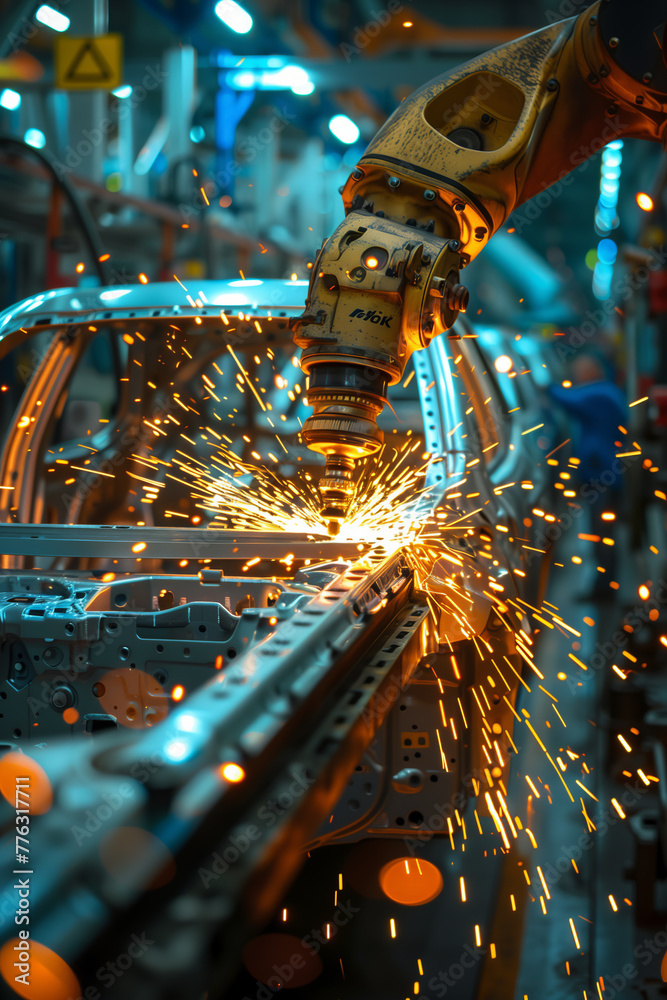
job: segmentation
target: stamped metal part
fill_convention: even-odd
[[[58,806],[34,821],[30,838],[36,857],[48,850],[50,859],[33,912],[35,937],[62,956],[75,970],[83,988],[92,981],[101,957],[127,933],[129,914],[170,952],[157,966],[149,953],[135,962],[124,978],[124,988],[152,999],[183,989],[220,987],[221,954],[234,955],[246,931],[270,912],[300,861],[302,847],[340,797],[346,777],[371,741],[393,703],[388,685],[406,685],[424,650],[420,627],[428,614],[413,591],[404,553],[379,550],[348,566],[321,590],[301,593],[293,613],[200,687],[164,721],[152,727],[98,735],[71,753],[71,741],[57,741],[43,752],[33,747],[30,752],[45,768]],[[162,905],[156,910],[150,888],[162,859],[148,855],[129,881],[103,877],[99,845],[128,825],[157,834],[184,875],[161,889]],[[227,846],[235,829],[247,829],[260,804],[280,797],[285,806],[274,824],[264,825],[224,878],[214,878],[212,858]],[[171,961],[186,941],[198,943],[196,969]],[[220,766],[233,760],[246,775],[240,784],[229,784],[221,774]],[[398,625],[417,650],[406,660],[396,634]],[[108,799],[115,804],[98,824],[88,822]],[[12,819],[9,804],[0,804],[0,825]],[[84,909],[74,903],[80,885],[87,885]],[[8,884],[5,890],[12,899],[16,891]],[[201,869],[212,873],[211,879],[200,877]]]

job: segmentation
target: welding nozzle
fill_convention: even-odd
[[[307,400],[315,412],[304,422],[302,436],[308,447],[325,455],[326,466],[319,484],[322,518],[327,523],[329,535],[338,535],[341,523],[345,520],[355,492],[354,473],[356,461],[379,450],[384,440],[383,434],[376,422],[386,400],[387,378],[383,372],[358,363],[344,363],[329,361],[309,364],[309,384]]]
[[[321,517],[327,524],[328,534],[333,537],[339,534],[341,524],[346,518],[350,504],[354,496],[355,488],[353,477],[355,464],[354,460],[342,455],[332,454],[327,457],[325,471],[318,484],[321,500]]]

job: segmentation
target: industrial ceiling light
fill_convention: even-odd
[[[270,57],[264,60],[253,59],[244,60],[244,64],[249,64],[242,70],[228,74],[229,85],[238,90],[258,89],[263,90],[289,90],[298,95],[310,95],[316,87],[303,67],[293,64],[281,64],[276,67],[275,63],[279,57]]]
[[[70,27],[70,19],[59,11],[47,5],[41,5],[38,9],[35,15],[36,20],[55,31],[60,32],[64,32]]]
[[[306,96],[310,95],[315,89],[315,85],[310,79],[306,70],[298,66],[289,66],[290,74],[289,86],[293,93],[297,95]]]
[[[253,20],[251,15],[238,3],[233,0],[220,0],[215,7],[215,12],[219,19],[224,23],[232,30],[240,34],[244,34],[249,32],[253,25]]]
[[[342,142],[349,145],[354,143],[359,139],[360,131],[357,125],[346,115],[340,114],[332,117],[329,122],[329,128],[333,135]]]
[[[21,95],[17,92],[11,89],[4,89],[0,94],[0,106],[8,110],[14,110],[18,109],[21,103]]]
[[[33,147],[39,149],[43,148],[46,144],[46,138],[44,134],[41,130],[34,128],[28,128],[24,134],[24,142]]]

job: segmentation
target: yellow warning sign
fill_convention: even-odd
[[[97,36],[75,37],[60,34],[55,40],[55,86],[59,89],[82,90],[112,90],[122,84],[122,36],[116,33]]]

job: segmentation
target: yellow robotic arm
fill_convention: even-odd
[[[411,353],[451,327],[460,311],[467,309],[468,292],[459,282],[459,271],[475,257],[515,208],[557,181],[614,138],[630,136],[666,143],[667,74],[663,57],[665,6],[652,0],[637,7],[624,0],[602,0],[577,17],[561,21],[480,56],[425,85],[404,101],[376,135],[342,190],[347,217],[322,247],[314,266],[304,314],[294,321],[295,341],[302,349],[302,367],[308,376],[308,402],[313,408],[302,433],[308,447],[326,456],[326,468],[319,484],[323,515],[331,535],[337,533],[353,496],[355,461],[378,450],[383,440],[376,419],[386,401],[387,387],[399,381]]]

